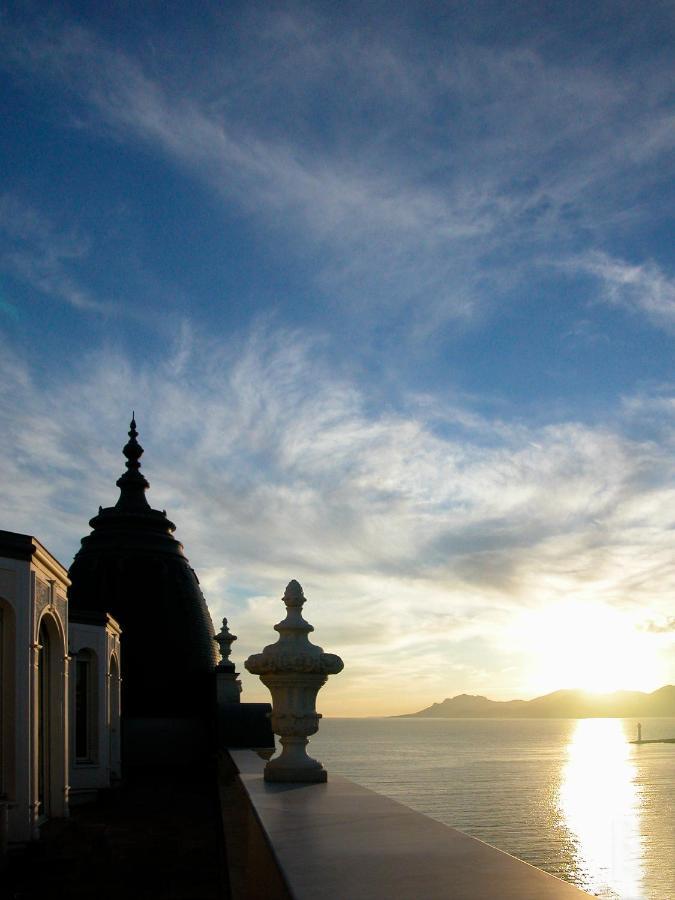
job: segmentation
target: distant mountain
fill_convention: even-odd
[[[632,691],[619,691],[609,694],[595,695],[579,690],[561,690],[530,700],[493,701],[483,696],[463,694],[445,700],[420,711],[398,717],[459,718],[581,718],[604,717],[675,717],[675,686],[667,685],[651,693]]]

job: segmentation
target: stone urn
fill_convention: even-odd
[[[221,658],[215,670],[216,680],[216,695],[218,705],[230,703],[240,703],[240,695],[242,688],[234,663],[230,662],[231,645],[238,637],[230,632],[227,618],[223,618],[220,632],[214,636],[214,640],[218,646]]]
[[[324,653],[322,649],[309,641],[308,634],[315,629],[302,617],[302,607],[306,599],[300,584],[294,580],[287,585],[283,599],[287,610],[286,618],[273,628],[280,634],[277,642],[265,647],[262,653],[250,656],[244,664],[248,671],[259,676],[272,695],[271,729],[280,737],[282,752],[267,763],[264,774],[265,781],[309,783],[326,782],[327,774],[320,762],[308,756],[306,750],[309,736],[317,732],[321,716],[316,711],[316,696],[330,674],[338,674],[343,668],[343,662],[337,655]]]

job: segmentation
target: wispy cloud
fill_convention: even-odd
[[[44,294],[62,301],[79,310],[92,312],[107,313],[113,309],[111,304],[100,301],[69,272],[69,265],[81,261],[89,252],[88,242],[76,233],[63,233],[42,211],[24,202],[16,194],[6,193],[0,196],[0,234],[3,239],[3,246],[0,252],[0,267],[22,281]]]
[[[569,263],[572,269],[587,273],[598,279],[601,290],[600,297],[606,302],[646,315],[653,323],[671,331],[675,328],[675,279],[671,278],[653,261],[637,264],[632,264],[599,251],[593,251]]]
[[[651,622],[645,628],[650,632],[656,634],[669,634],[671,633],[675,635],[675,617],[672,617],[659,623]]]
[[[7,469],[0,497],[6,517],[2,527],[35,532],[68,563],[97,506],[113,502],[129,405],[136,406],[153,506],[168,509],[202,582],[215,619],[225,614],[240,637],[236,650],[241,658],[268,642],[282,610],[278,598],[290,577],[300,578],[312,603],[307,615],[317,627],[317,639],[350,660],[341,685],[334,688],[334,708],[358,691],[358,673],[368,672],[381,686],[381,700],[390,704],[394,684],[413,704],[431,692],[448,693],[447,664],[452,661],[468,666],[451,677],[458,689],[476,689],[469,681],[482,659],[484,674],[512,663],[505,635],[514,611],[570,597],[617,606],[641,624],[647,600],[653,620],[668,619],[675,579],[672,557],[672,446],[628,439],[622,432],[567,423],[538,429],[508,426],[469,413],[459,417],[452,437],[438,437],[427,404],[411,404],[407,414],[370,413],[364,388],[336,377],[321,361],[310,334],[267,328],[225,346],[193,332],[160,366],[132,365],[128,359],[101,351],[78,364],[70,380],[46,386],[34,382],[19,359],[3,354],[1,451]],[[415,658],[416,687],[401,672],[401,659]],[[518,692],[517,682],[502,689]]]
[[[336,29],[318,13],[253,13],[238,27],[247,53],[231,62],[206,55],[188,76],[181,60],[173,77],[160,74],[161,66],[110,45],[90,30],[66,24],[41,33],[12,35],[11,63],[67,85],[86,104],[78,122],[111,130],[121,140],[142,141],[242,207],[296,252],[313,254],[316,280],[328,297],[337,294],[358,304],[364,317],[401,304],[413,312],[409,333],[424,337],[449,318],[466,318],[498,299],[504,287],[518,281],[521,267],[554,250],[560,259],[573,254],[601,227],[641,215],[638,195],[665,172],[660,165],[669,145],[667,82],[657,61],[640,60],[639,79],[621,78],[589,57],[565,66],[543,53],[543,40],[501,47],[459,43],[450,55],[431,51],[421,56],[393,26],[372,37],[345,25]],[[338,85],[323,102],[326,132],[320,137],[307,125],[328,84]],[[670,303],[668,296],[654,301],[654,316]]]
[[[594,276],[599,280],[602,298],[607,302],[645,315],[657,325],[672,331],[675,327],[675,279],[669,276],[652,260],[641,264],[631,264],[623,260],[614,258],[605,253],[591,252],[577,261],[578,268]]]

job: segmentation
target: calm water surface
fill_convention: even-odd
[[[637,719],[544,720],[396,719],[323,719],[320,733],[311,740],[310,751],[329,769],[489,843],[607,900],[675,900],[675,744],[630,745],[636,734]],[[642,719],[643,738],[675,737],[675,719]]]

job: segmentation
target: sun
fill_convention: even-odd
[[[543,693],[562,688],[578,688],[593,692],[604,693],[622,689],[652,691],[663,683],[664,671],[651,635],[638,629],[626,613],[603,604],[591,602],[570,601],[555,603],[540,609],[527,611],[516,624],[517,640],[528,659],[529,681],[534,692]]]

